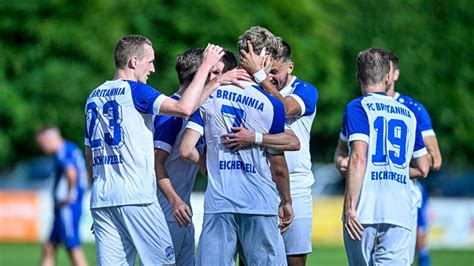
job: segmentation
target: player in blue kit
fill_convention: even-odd
[[[238,244],[249,265],[285,265],[287,261],[281,260],[284,249],[279,230],[279,210],[282,221],[280,227],[287,227],[292,221],[292,211],[287,166],[282,152],[258,147],[253,147],[234,152],[224,146],[222,134],[230,132],[232,127],[243,126],[257,132],[270,133],[284,133],[284,107],[281,102],[266,93],[254,83],[242,82],[243,89],[233,85],[219,87],[191,118],[188,124],[181,148],[181,154],[193,163],[198,163],[199,154],[195,146],[199,137],[205,136],[207,153],[206,160],[208,175],[208,185],[205,196],[204,222],[197,253],[196,265],[230,265],[234,264]],[[278,43],[276,39],[268,30],[258,27],[252,27],[239,40],[239,48],[244,50],[249,39],[259,53],[265,46],[267,52],[277,55]],[[278,195],[282,199],[279,205]]]
[[[175,262],[174,251],[165,218],[156,197],[156,181],[154,168],[153,129],[152,114],[165,114],[183,117],[191,115],[213,90],[203,89],[211,68],[222,58],[222,48],[214,45],[208,45],[204,53],[203,60],[192,82],[179,100],[167,97],[146,84],[149,75],[154,72],[154,52],[151,41],[145,37],[137,35],[130,35],[121,38],[115,47],[114,56],[116,70],[113,80],[107,81],[92,91],[88,97],[85,109],[86,125],[85,143],[86,147],[86,158],[93,181],[90,207],[94,222],[93,226],[95,234],[98,265],[134,265],[137,252],[143,265],[171,264]]]
[[[44,247],[43,255],[41,265],[54,265],[56,251],[58,244],[63,244],[65,247],[73,265],[82,266],[87,265],[87,261],[82,249],[79,234],[79,225],[82,212],[82,203],[83,195],[88,186],[88,181],[84,157],[82,152],[76,145],[71,142],[64,140],[58,128],[51,126],[47,126],[36,132],[36,140],[38,144],[45,153],[49,155],[54,155],[55,163],[55,177],[53,190],[54,208],[54,219],[52,231],[48,240]]]
[[[288,265],[305,265],[307,254],[312,251],[311,235],[312,227],[312,198],[311,187],[315,181],[311,169],[311,158],[309,146],[311,127],[316,114],[316,105],[318,97],[318,92],[316,88],[292,75],[294,64],[291,57],[291,49],[288,43],[282,40],[280,53],[274,60],[268,76],[261,84],[266,91],[283,102],[286,113],[286,123],[298,138],[301,144],[301,149],[294,151],[286,151],[285,156],[289,171],[292,202],[294,213],[294,221],[283,234]],[[231,147],[235,145],[242,146],[254,137],[246,128],[237,128],[239,132],[226,135],[230,138],[226,143]],[[243,66],[251,73],[257,73],[263,70],[255,68],[259,66],[258,59],[250,43],[248,53],[242,50]],[[266,146],[269,141],[264,139],[260,145]]]
[[[349,265],[389,264],[404,265],[409,264],[409,240],[412,227],[412,200],[410,178],[420,176],[427,177],[429,164],[420,130],[413,112],[385,93],[391,78],[391,65],[385,50],[373,48],[360,52],[357,59],[357,79],[361,87],[363,96],[352,101],[347,105],[344,116],[341,137],[349,143],[349,156],[343,218],[344,226],[344,239]]]
[[[157,115],[154,120],[155,171],[159,188],[158,199],[165,215],[175,251],[176,265],[195,265],[195,256],[194,225],[192,221],[192,211],[190,203],[191,193],[198,168],[200,168],[202,173],[206,175],[205,156],[205,141],[201,137],[196,145],[200,155],[199,165],[195,165],[182,158],[179,151],[187,121],[181,118],[163,115]],[[175,66],[180,86],[179,90],[171,97],[178,100],[191,82],[202,61],[204,49],[198,48],[191,48],[179,55]],[[232,52],[226,50],[224,56],[211,70],[209,77],[211,79],[208,85],[215,86],[232,80],[236,73],[242,76],[247,75],[244,69],[234,69],[237,65],[237,61]],[[221,74],[228,72],[225,76]]]
[[[436,135],[433,129],[430,117],[427,111],[423,105],[412,98],[401,94],[395,91],[395,84],[399,77],[400,72],[399,67],[399,60],[397,55],[393,52],[387,52],[388,58],[392,64],[392,78],[389,86],[387,90],[387,95],[392,97],[409,108],[414,113],[424,141],[428,154],[430,165],[430,170],[437,171],[441,168],[442,159]],[[416,212],[413,232],[410,247],[410,253],[411,263],[413,263],[415,250],[418,252],[418,265],[423,266],[430,266],[430,260],[429,253],[426,244],[426,237],[428,226],[427,204],[428,196],[426,190],[422,187],[421,183],[414,180],[415,184],[413,187],[414,203],[414,212]]]

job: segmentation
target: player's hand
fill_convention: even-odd
[[[241,127],[233,127],[231,128],[234,133],[225,133],[221,136],[227,139],[222,142],[222,144],[223,144],[228,148],[233,151],[235,151],[254,145],[255,139],[255,133],[250,131],[245,128]]]
[[[245,86],[241,85],[239,81],[240,80],[251,82],[252,82],[252,78],[248,73],[248,72],[243,69],[235,68],[220,75],[215,78],[216,79],[216,83],[223,85],[233,84],[240,87],[240,88],[244,88]]]
[[[271,55],[258,55],[254,52],[252,43],[249,40],[247,43],[249,51],[247,52],[244,50],[240,50],[241,66],[248,71],[248,72],[253,74],[259,71],[259,70],[264,69],[265,73],[268,75],[271,69],[273,62]],[[264,54],[264,49],[263,52]]]
[[[279,209],[279,225],[280,231],[282,234],[287,230],[289,226],[292,222],[294,217],[292,206],[292,204],[290,203],[283,203],[285,204],[280,204]]]
[[[351,238],[351,239],[361,241],[364,229],[364,228],[361,223],[360,223],[357,215],[355,210],[350,209],[345,211],[345,217],[344,226],[348,233]]]
[[[224,54],[224,52],[223,48],[217,45],[212,44],[208,44],[203,54],[203,64],[209,67],[209,69],[210,69],[217,64]]]
[[[192,222],[192,212],[188,205],[180,199],[177,202],[172,205],[173,210],[172,210],[174,218],[180,227],[190,226]]]
[[[343,158],[338,158],[338,160],[336,162],[336,168],[341,176],[346,179],[348,167],[349,161],[349,157],[345,157]]]

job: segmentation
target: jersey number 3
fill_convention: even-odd
[[[103,141],[112,149],[120,148],[123,144],[123,130],[120,125],[122,121],[122,113],[121,106],[114,100],[106,102],[103,106],[102,111],[93,101],[86,106],[86,132],[87,136],[90,141],[90,146],[92,150],[98,150],[104,148]],[[99,118],[99,114],[101,111],[104,118],[108,119],[108,125],[103,129],[104,133],[98,132]],[[99,136],[99,134],[103,134],[103,136]]]
[[[387,156],[393,164],[393,165],[402,169],[407,167],[406,159],[407,141],[407,126],[403,120],[393,119],[388,120],[388,124],[384,117],[380,116],[374,120],[374,128],[376,132],[376,147],[375,154],[372,155],[372,163],[376,165],[388,165]],[[387,149],[387,141],[388,141],[390,145]]]

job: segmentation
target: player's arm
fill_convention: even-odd
[[[176,192],[172,185],[167,171],[165,165],[166,160],[170,154],[168,152],[162,149],[155,149],[155,172],[159,189],[160,189],[170,203],[172,207],[173,211],[172,210],[173,216],[180,227],[191,225],[192,219],[192,212],[188,205],[184,202],[182,200]]]
[[[348,177],[347,176],[347,172],[349,160],[348,149],[347,142],[341,139],[339,139],[335,152],[334,156],[334,160],[336,168],[341,176],[344,178]]]
[[[182,142],[180,146],[180,155],[186,160],[191,163],[195,164],[199,164],[200,157],[199,152],[195,146],[201,136],[198,132],[192,129],[186,127]]]
[[[64,171],[64,176],[66,177],[67,181],[67,185],[68,195],[66,200],[61,204],[69,204],[73,202],[74,202],[75,198],[73,197],[77,182],[77,172],[76,168],[72,165],[67,165]]]
[[[366,168],[367,152],[367,143],[360,140],[355,140],[350,143],[351,147],[351,153],[349,159],[348,173],[346,181],[346,187],[344,203],[344,225],[350,237],[354,240],[361,240],[364,228],[359,221],[356,212],[356,205],[360,195]]]
[[[85,148],[85,154],[86,164],[87,174],[89,178],[90,183],[92,184],[93,180],[93,170],[92,172],[93,167],[93,163],[92,152],[90,147],[86,145]]]
[[[203,93],[200,100],[201,104],[207,99],[209,95],[213,93],[215,89],[222,85],[226,85],[233,84],[242,88],[244,87],[238,81],[248,81],[248,82],[252,81],[251,77],[245,69],[235,68],[215,77],[215,78],[211,80],[205,85]]]
[[[268,153],[268,158],[272,175],[272,178],[276,185],[280,198],[279,216],[280,222],[280,229],[282,233],[286,231],[293,220],[293,216],[292,202],[290,190],[290,186],[288,169],[285,157],[284,157],[283,153]]]
[[[164,114],[188,118],[199,107],[203,100],[205,100],[213,92],[207,89],[203,95],[203,88],[206,82],[211,68],[223,57],[223,49],[218,46],[210,44],[204,52],[203,61],[196,73],[192,81],[181,97],[178,101],[167,97],[161,104],[159,110],[160,114]]]
[[[410,178],[422,177],[424,178],[428,175],[430,166],[429,158],[425,144],[423,140],[422,133],[421,133],[419,124],[417,124],[415,132],[415,140],[413,153],[412,158],[410,162],[409,174]]]
[[[254,145],[260,145],[269,148],[271,148],[282,151],[296,151],[300,149],[300,144],[299,140],[295,134],[291,129],[285,129],[284,133],[270,134],[265,134],[252,132],[247,129],[243,127],[233,127],[232,130],[235,133],[225,133],[221,136],[227,139],[222,143],[228,148],[232,150],[237,150]]]
[[[423,137],[423,140],[426,146],[426,147],[428,153],[428,157],[430,165],[430,170],[437,171],[441,168],[442,162],[442,158],[437,139],[435,135],[431,135],[433,136],[427,136]]]

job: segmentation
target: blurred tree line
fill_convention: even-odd
[[[474,156],[474,107],[473,43],[474,15],[470,0],[408,0],[388,1],[366,0],[353,1],[343,0],[263,1],[193,0],[116,0],[32,0],[12,1],[0,0],[0,170],[17,161],[39,154],[33,138],[35,130],[45,123],[58,124],[66,137],[78,143],[83,143],[84,129],[84,103],[89,92],[104,81],[114,76],[113,49],[119,37],[129,34],[143,34],[153,41],[156,54],[156,73],[149,79],[149,84],[167,94],[173,93],[178,87],[174,66],[176,55],[188,47],[205,47],[209,41],[236,51],[236,39],[252,25],[262,25],[289,42],[293,49],[296,75],[318,87],[319,93],[317,117],[313,125],[311,146],[313,161],[330,162],[338,137],[344,107],[351,99],[361,94],[355,80],[355,57],[359,51],[371,47],[383,47],[395,51],[400,57],[401,77],[396,87],[398,91],[413,97],[425,105],[430,113],[446,163],[458,167],[466,167]]]

